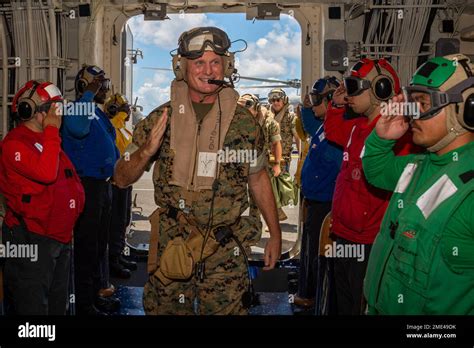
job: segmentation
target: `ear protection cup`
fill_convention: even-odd
[[[118,112],[119,106],[117,102],[117,97],[118,96],[114,95],[105,101],[106,112],[110,118],[111,115],[111,117],[115,116]]]
[[[470,131],[474,131],[474,86],[471,82],[471,84],[463,88],[467,88],[461,92],[463,102],[455,103],[455,109],[454,113],[457,121],[462,127]],[[456,55],[452,55],[446,56],[456,59],[465,75],[467,79],[471,79],[474,75],[471,69],[469,58],[461,54]],[[450,77],[457,81],[457,83],[461,83],[464,78],[459,75],[454,75]]]
[[[31,100],[25,100],[20,103],[19,103],[18,107],[17,114],[20,119],[24,121],[31,119],[33,116],[36,108],[36,104]]]
[[[463,120],[462,125],[470,130],[474,130],[474,92],[467,97],[467,98],[464,105]]]
[[[286,94],[286,92],[282,89],[281,88],[279,89],[284,95],[283,100],[284,104],[288,104],[289,100],[289,98]]]
[[[381,75],[376,78],[372,84],[372,90],[374,94],[378,99],[383,100],[387,100],[393,96],[393,85],[391,79],[384,75]]]
[[[458,112],[456,113],[457,119],[461,126],[471,131],[474,131],[474,88],[470,88],[465,90],[462,94],[464,102],[456,105],[460,105]]]
[[[394,93],[394,88],[392,80],[389,76],[383,74],[380,68],[378,60],[374,60],[374,65],[377,71],[378,75],[372,82],[371,87],[372,85],[372,91],[376,98],[383,101],[387,100],[392,97],[393,97]]]
[[[117,104],[113,103],[114,104],[109,105],[107,109],[107,113],[111,116],[115,116],[118,112],[119,106]]]
[[[181,59],[180,55],[177,54],[172,56],[172,63],[173,71],[175,75],[177,81],[184,80],[185,76],[186,63],[186,59]]]
[[[474,88],[469,88],[462,92],[463,101],[464,99],[464,104],[461,104],[461,109],[457,114],[457,118],[459,123],[465,128],[471,131],[474,131]],[[468,63],[468,60],[462,59],[458,61],[466,74],[467,78],[469,78],[473,76],[472,70]]]
[[[224,70],[224,77],[231,78],[232,75],[237,71],[235,67],[235,57],[234,53],[228,52],[228,57],[227,55],[223,56]]]
[[[385,59],[373,60],[367,58],[363,58],[353,66],[351,70],[351,76],[353,76],[366,79],[371,80],[371,90],[376,99],[382,101],[386,101],[395,95],[395,94],[400,92],[400,83],[397,74],[393,68]],[[373,71],[373,67],[378,72]]]
[[[63,102],[62,93],[55,85],[50,82],[41,80],[30,80],[16,93],[13,99],[11,109],[13,116],[18,118],[21,121],[28,121],[38,112],[48,112],[52,104],[58,102]]]
[[[108,117],[111,118],[115,117],[120,111],[123,111],[128,112],[130,109],[130,105],[126,97],[123,95],[119,93],[115,93],[107,98],[104,103],[104,109]]]
[[[86,86],[87,88],[88,82],[84,79],[81,78],[76,81],[76,90],[80,93],[84,93]]]
[[[27,83],[24,88],[17,93],[18,98],[13,101],[14,107],[17,116],[23,121],[27,121],[33,117],[37,107],[35,101],[31,99],[39,85],[37,81],[32,80]],[[31,90],[28,96],[23,98],[19,98],[27,89],[31,89]],[[19,103],[17,99],[20,99]]]

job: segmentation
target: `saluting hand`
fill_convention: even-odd
[[[102,83],[97,79],[95,79],[90,83],[89,83],[85,89],[85,91],[90,91],[95,95],[97,94],[102,87]]]
[[[409,127],[409,123],[407,118],[402,115],[382,115],[378,121],[375,128],[377,134],[380,138],[388,140],[396,140],[400,138],[405,134]],[[404,98],[402,94],[398,94],[392,98],[392,103],[400,103],[404,101]]]
[[[152,157],[158,150],[162,143],[164,134],[165,133],[168,115],[168,108],[164,108],[162,115],[155,124],[152,129],[150,133],[143,149],[143,154],[148,157]]]
[[[309,94],[306,94],[303,102],[303,107],[306,108],[311,108],[312,106],[311,100]]]
[[[60,108],[58,107],[56,103],[53,103],[49,109],[47,114],[44,112],[42,112],[43,117],[43,121],[42,123],[43,129],[50,125],[55,127],[59,129],[61,125],[61,117],[62,117]]]
[[[344,85],[342,83],[335,91],[333,95],[332,102],[337,105],[343,105],[347,104],[345,97],[347,97],[347,93]]]

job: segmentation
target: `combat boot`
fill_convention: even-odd
[[[109,267],[110,275],[113,277],[124,279],[129,279],[131,276],[131,271],[127,268],[126,268],[119,262],[119,258],[120,257],[116,256],[114,257],[110,257],[109,262]]]
[[[101,311],[107,313],[112,313],[116,312],[120,309],[121,303],[119,299],[113,296],[109,297],[105,297],[97,296],[95,302],[95,307]]]
[[[118,259],[118,262],[127,269],[133,271],[137,270],[137,263],[133,261],[131,261],[127,259],[122,255],[120,255]]]

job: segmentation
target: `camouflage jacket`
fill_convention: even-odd
[[[296,129],[295,124],[295,113],[291,112],[286,108],[285,113],[279,122],[282,147],[282,159],[289,163],[291,160],[291,156],[293,140],[293,136],[297,137]],[[277,113],[274,117],[277,122],[278,120]]]
[[[264,117],[262,124],[262,128],[264,136],[264,142],[265,146],[264,151],[269,156],[271,152],[273,142],[281,141],[280,127],[277,121],[273,117],[273,115],[267,113]]]
[[[260,132],[260,128],[250,112],[238,105],[224,141],[224,147],[233,150],[256,150],[259,157],[258,165],[252,168],[249,163],[226,161],[219,163],[219,184],[213,205],[212,227],[223,225],[235,225],[233,229],[241,241],[255,243],[258,232],[248,230],[251,222],[239,217],[248,208],[248,200],[247,185],[250,174],[264,168],[266,164],[263,151],[264,147],[264,139]],[[169,102],[150,112],[149,116],[138,123],[133,134],[133,144],[139,147],[145,143],[153,126],[161,116],[164,107],[168,107],[168,124],[161,147],[151,160],[150,164],[156,161],[153,173],[153,182],[155,190],[155,202],[160,207],[174,207],[185,211],[198,226],[204,230],[208,224],[213,194],[212,190],[203,190],[199,192],[192,192],[178,186],[171,185],[167,182],[171,176],[171,171],[174,155],[170,148],[170,119],[174,116]],[[169,240],[184,233],[177,228],[172,228],[169,220],[163,222],[166,233],[160,233],[160,240],[161,248]]]

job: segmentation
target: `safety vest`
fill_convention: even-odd
[[[151,131],[153,125],[162,114],[164,107],[170,107],[168,114],[168,126],[158,153],[152,159],[155,163],[153,173],[153,181],[155,189],[155,202],[160,207],[184,212],[189,220],[200,229],[205,231],[210,221],[209,215],[212,208],[212,215],[211,228],[227,225],[231,227],[236,236],[247,250],[260,239],[261,231],[256,229],[252,217],[241,216],[248,207],[247,183],[252,164],[244,159],[238,162],[237,157],[219,160],[218,183],[213,206],[211,206],[212,198],[214,194],[212,189],[191,190],[196,186],[177,185],[172,183],[182,176],[174,174],[174,165],[177,161],[176,153],[172,146],[173,118],[181,117],[179,105],[173,108],[172,103],[166,103],[156,109],[136,127],[133,136],[134,146],[141,146],[146,140]],[[230,151],[250,153],[263,151],[263,138],[259,134],[259,128],[254,117],[245,108],[238,106],[235,99],[236,109],[230,114],[232,118],[228,129],[220,135],[224,142],[222,148]],[[154,272],[158,266],[158,261],[169,241],[181,236],[188,237],[189,233],[177,225],[175,219],[157,209],[150,217],[152,224],[152,234],[150,240],[149,262],[148,267],[149,273]],[[198,129],[193,128],[192,139],[196,139]],[[195,172],[192,176],[184,178],[184,183],[195,177]],[[194,157],[198,148],[191,149]],[[181,134],[186,134],[181,126]],[[155,223],[161,230],[154,228]],[[193,110],[191,107],[184,110]]]
[[[364,293],[369,305],[369,314],[392,314],[396,315],[419,314],[474,314],[474,265],[465,256],[474,254],[474,243],[448,235],[445,229],[450,218],[469,194],[474,191],[473,168],[474,148],[470,147],[463,155],[463,161],[454,161],[424,182],[420,182],[420,177],[429,162],[425,160],[427,155],[416,155],[412,163],[407,164],[399,180],[384,218],[380,232],[377,237],[371,251],[364,285]]]
[[[25,224],[29,231],[66,243],[71,241],[74,224],[83,210],[85,200],[84,191],[80,180],[72,163],[63,151],[59,150],[59,161],[57,178],[53,183],[44,184],[19,175],[14,176],[8,174],[2,159],[2,146],[5,141],[20,141],[35,151],[41,151],[42,145],[31,133],[17,127],[8,134],[4,141],[0,143],[0,186],[2,193],[6,197],[7,208],[5,223],[10,221],[9,228],[17,224]]]

